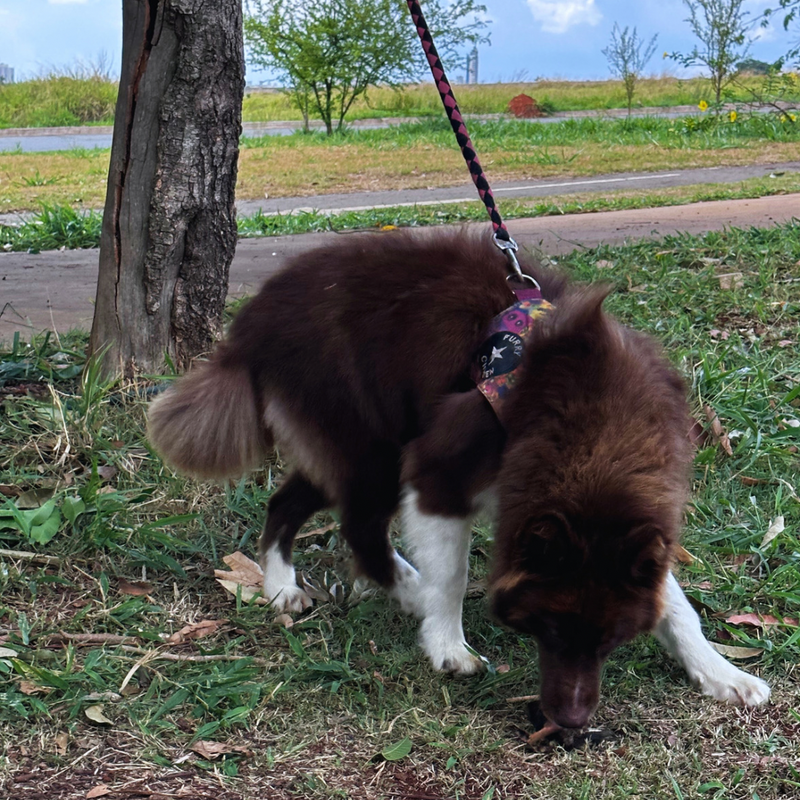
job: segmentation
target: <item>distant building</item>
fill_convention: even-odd
[[[470,84],[474,84],[478,83],[478,52],[477,47],[474,47],[472,51],[467,54],[466,66],[465,83]]]
[[[0,64],[0,83],[14,83],[14,68],[6,64]]]

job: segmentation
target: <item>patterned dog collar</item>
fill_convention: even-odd
[[[536,320],[552,309],[552,305],[543,298],[540,289],[519,288],[514,290],[517,301],[494,318],[489,326],[487,337],[479,348],[470,376],[476,383],[478,389],[487,399],[498,414],[500,405],[520,377],[525,340],[533,329]]]

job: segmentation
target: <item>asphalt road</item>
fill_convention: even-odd
[[[678,232],[700,233],[732,226],[743,227],[754,226],[765,227],[800,216],[800,194],[660,208],[514,220],[509,226],[514,237],[522,246],[554,255],[603,243],[616,244],[631,240],[656,237]],[[65,330],[90,327],[98,268],[98,250],[72,250],[36,254],[0,253],[0,339],[8,341],[18,329],[25,335],[44,329]],[[254,292],[264,280],[276,271],[287,257],[304,252],[321,243],[346,234],[324,233],[240,240],[230,273],[229,296],[233,297]],[[376,232],[368,235],[392,235]]]
[[[75,149],[111,148],[112,126],[72,126],[74,127],[0,129],[0,151],[40,152]],[[279,135],[290,135],[302,127],[301,121],[244,122],[242,135],[246,138]],[[522,121],[532,124],[543,124],[586,117],[605,118],[618,118],[627,116],[626,108],[601,110],[558,112],[550,116]],[[676,106],[668,108],[641,108],[632,112],[631,117],[652,117],[673,118],[702,114],[696,106]],[[347,123],[347,129],[358,130],[384,128],[405,123],[419,122],[421,118],[388,118],[357,120]],[[465,120],[490,120],[510,117],[504,114],[468,115]],[[752,107],[752,112],[767,113],[773,111],[772,107]],[[310,126],[315,129],[325,129],[322,121],[312,120]]]
[[[547,179],[504,182],[492,182],[492,191],[498,199],[542,197],[579,192],[602,192],[612,190],[634,189],[653,190],[671,187],[711,183],[735,183],[749,178],[762,177],[800,171],[800,160],[786,163],[664,171],[655,173],[630,172],[579,178]],[[403,206],[418,206],[477,201],[478,195],[474,186],[468,178],[463,184],[451,187],[318,195],[311,197],[290,197],[236,202],[239,215],[251,215],[258,211],[267,214],[325,211],[333,212],[358,211]]]

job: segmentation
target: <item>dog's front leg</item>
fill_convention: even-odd
[[[462,625],[463,600],[467,585],[471,527],[476,497],[492,483],[499,467],[505,440],[505,434],[489,404],[478,391],[452,395],[442,402],[428,431],[409,446],[404,454],[403,478],[407,488],[403,500],[403,538],[420,575],[413,587],[416,596],[405,598],[407,606],[416,605],[415,611],[421,619],[421,645],[436,669],[468,674],[481,670],[485,663],[466,643]]]
[[[463,602],[468,582],[469,555],[471,535],[471,516],[448,516],[426,512],[421,504],[419,492],[409,487],[404,495],[402,510],[404,542],[419,572],[419,578],[416,588],[417,595],[413,602],[416,612],[421,619],[420,644],[436,669],[464,675],[471,674],[483,668],[485,662],[472,651],[467,644],[462,625]]]
[[[653,633],[671,655],[685,668],[692,683],[698,687],[702,693],[721,701],[739,705],[754,706],[767,702],[770,695],[770,687],[764,681],[733,666],[715,650],[702,633],[699,617],[688,601],[674,575],[669,573],[666,580],[663,614]]]

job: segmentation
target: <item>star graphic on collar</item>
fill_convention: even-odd
[[[491,356],[489,364],[492,364],[496,359],[501,358],[504,351],[507,347],[498,348],[493,346]]]

